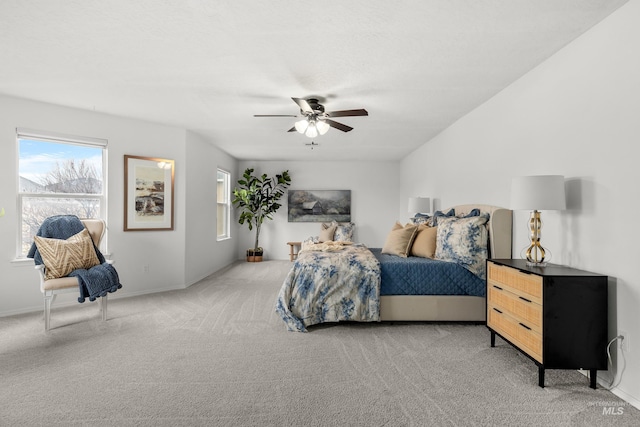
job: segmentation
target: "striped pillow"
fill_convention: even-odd
[[[100,263],[97,257],[93,242],[87,228],[65,240],[34,236],[35,243],[41,256],[45,266],[45,279],[48,280],[66,276],[73,271],[81,268],[88,269]]]

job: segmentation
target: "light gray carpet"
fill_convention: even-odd
[[[413,323],[324,325],[311,328],[308,334],[288,332],[274,311],[275,296],[291,264],[283,260],[258,263],[238,263],[184,290],[109,301],[109,321],[101,322],[94,302],[52,310],[52,331],[45,335],[41,313],[0,318],[0,425],[129,426],[236,426],[418,426],[435,425],[458,426],[506,425],[513,426],[568,425],[640,425],[640,412],[604,389],[590,390],[587,379],[576,371],[547,371],[546,388],[537,387],[537,367],[498,338],[496,349],[489,348],[489,331],[482,325]],[[603,414],[603,408],[616,404],[624,405],[621,415]]]

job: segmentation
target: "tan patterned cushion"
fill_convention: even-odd
[[[42,258],[45,266],[45,280],[58,278],[66,276],[74,270],[81,268],[87,269],[99,264],[99,262],[90,236],[86,228],[84,230],[65,240],[60,239],[46,238],[35,236],[34,240]]]

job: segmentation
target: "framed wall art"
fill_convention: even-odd
[[[124,179],[125,183],[124,196],[124,231],[174,230],[174,161],[167,159],[124,155]]]
[[[288,190],[288,222],[330,222],[334,220],[338,222],[351,222],[351,190]]]

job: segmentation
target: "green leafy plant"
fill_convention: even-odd
[[[254,252],[262,252],[262,248],[259,247],[259,238],[261,227],[265,219],[273,220],[273,215],[282,205],[278,202],[284,194],[287,187],[290,185],[291,179],[287,170],[272,177],[268,177],[266,173],[258,177],[253,175],[255,169],[251,168],[247,168],[244,173],[242,179],[238,180],[238,185],[233,191],[234,198],[232,202],[234,206],[240,209],[239,222],[241,225],[247,223],[250,231],[255,227],[256,231],[255,239]]]

